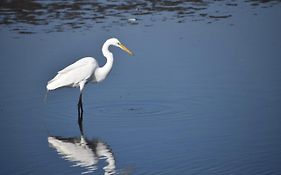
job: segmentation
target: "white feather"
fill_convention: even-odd
[[[106,59],[106,63],[104,66],[100,67],[95,59],[91,57],[86,57],[79,60],[63,69],[59,71],[55,77],[47,83],[47,87],[46,85],[47,90],[54,90],[58,88],[65,87],[80,87],[80,91],[81,93],[83,89],[85,84],[89,82],[94,82],[94,83],[102,81],[107,77],[111,70],[113,65],[113,54],[108,50],[111,45],[118,47],[125,51],[131,55],[132,55],[132,52],[128,50],[125,46],[120,43],[118,39],[114,38],[110,38],[104,43],[102,48],[102,52]]]
[[[97,62],[94,58],[90,57],[86,57],[81,59],[61,70],[58,73],[53,79],[48,82],[47,87],[48,90],[52,90],[63,87],[76,87],[80,86],[80,82],[87,83],[85,82],[91,81],[92,77],[92,76],[97,68],[99,67]]]

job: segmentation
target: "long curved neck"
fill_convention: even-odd
[[[113,55],[108,49],[110,45],[110,43],[109,42],[105,42],[103,45],[102,50],[102,52],[106,59],[106,61],[105,65],[97,69],[96,75],[96,79],[97,81],[101,81],[105,79],[110,72],[112,68],[113,64]]]

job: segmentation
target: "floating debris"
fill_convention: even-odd
[[[137,23],[137,19],[135,18],[129,18],[128,21],[130,23]]]

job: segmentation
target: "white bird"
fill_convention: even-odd
[[[89,57],[82,58],[74,63],[59,71],[55,77],[47,83],[47,91],[53,90],[64,87],[80,87],[80,92],[78,104],[78,121],[81,125],[83,115],[82,96],[82,92],[84,88],[85,84],[90,82],[94,83],[98,83],[102,81],[107,77],[111,70],[113,65],[113,54],[109,50],[109,46],[115,46],[120,48],[126,52],[130,55],[134,54],[117,39],[115,38],[110,38],[104,43],[102,48],[102,52],[106,59],[106,64],[100,68],[95,58]]]

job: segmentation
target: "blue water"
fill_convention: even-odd
[[[112,174],[212,174],[217,175],[234,174],[245,175],[281,174],[281,107],[281,34],[281,7],[279,1],[264,2],[260,1],[210,1],[206,2],[148,1],[125,2],[121,5],[113,1],[100,2],[99,5],[86,1],[77,1],[68,5],[62,1],[52,2],[30,1],[20,4],[11,4],[4,0],[0,5],[0,49],[0,77],[1,81],[0,94],[1,165],[0,174],[79,174],[87,172],[91,174],[105,174],[109,162],[114,163]],[[82,57],[89,56],[95,57],[101,65],[105,63],[101,51],[102,42],[111,37],[116,37],[136,54],[132,58],[117,48],[111,48],[115,59],[113,70],[104,82],[94,85],[89,84],[84,91],[84,137],[81,138],[77,121],[77,105],[79,89],[62,89],[49,93],[45,102],[46,84],[60,69]],[[81,159],[89,157],[96,161],[87,166],[72,157],[77,152]],[[77,149],[69,149],[68,155],[53,144],[54,138],[63,148],[77,146]],[[100,9],[94,13],[87,9],[89,5]],[[87,7],[75,9],[79,4],[85,3]],[[61,16],[51,18],[59,9]],[[75,16],[77,11],[83,12],[84,16]],[[100,15],[105,18],[85,18]],[[87,154],[82,154],[78,150],[88,150]],[[66,25],[70,20],[74,25]],[[131,18],[137,19],[132,24]],[[194,8],[193,13],[187,13]]]

